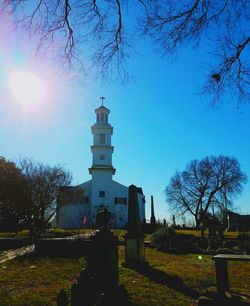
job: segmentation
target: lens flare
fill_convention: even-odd
[[[28,105],[35,104],[41,102],[42,98],[44,97],[45,91],[44,85],[37,75],[28,71],[15,70],[15,71],[10,72],[9,76],[8,87],[12,96],[14,100],[22,104],[23,106]]]

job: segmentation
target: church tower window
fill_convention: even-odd
[[[100,121],[100,116],[101,115],[97,114],[97,123],[101,122]]]
[[[101,122],[104,122],[104,113],[101,113]]]
[[[101,144],[105,144],[105,133],[100,133],[99,136],[99,143]]]
[[[105,196],[105,191],[99,191],[99,196],[100,198],[104,198]]]

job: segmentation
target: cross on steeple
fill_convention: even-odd
[[[105,98],[106,97],[102,96],[100,98],[102,101],[102,105],[103,107],[103,103],[105,99]]]

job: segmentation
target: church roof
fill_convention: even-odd
[[[104,106],[101,106],[95,110],[97,111],[101,110],[99,111],[104,110],[109,112],[110,110]]]
[[[228,215],[232,217],[242,218],[242,219],[246,218],[244,219],[250,219],[250,215],[244,215],[230,211],[228,211]]]
[[[140,194],[144,195],[143,192],[142,188],[141,187],[137,187],[137,192]]]

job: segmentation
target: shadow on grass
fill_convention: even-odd
[[[198,299],[200,295],[200,292],[191,288],[184,284],[182,279],[176,276],[173,276],[166,273],[162,271],[156,269],[148,265],[144,265],[146,266],[132,266],[129,268],[133,269],[149,279],[150,280],[154,282],[159,284],[164,285],[181,293],[193,299]]]

